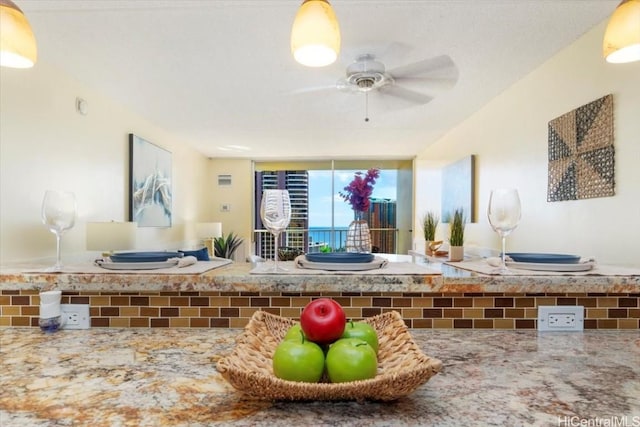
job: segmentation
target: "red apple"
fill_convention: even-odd
[[[321,344],[327,344],[335,341],[341,337],[344,331],[346,323],[346,316],[340,304],[332,299],[326,298],[320,298],[312,301],[306,305],[302,311],[300,318],[301,327],[306,337],[312,341]]]

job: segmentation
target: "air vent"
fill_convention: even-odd
[[[224,174],[226,175],[218,175],[218,185],[221,186],[231,186],[232,184],[232,176],[228,174]]]

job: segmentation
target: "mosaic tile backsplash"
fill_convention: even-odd
[[[640,293],[546,293],[524,294],[498,293],[461,293],[379,292],[229,292],[210,291],[174,292],[118,292],[64,291],[62,304],[90,304],[91,326],[121,328],[230,328],[244,327],[255,310],[263,310],[285,317],[298,318],[301,310],[311,299],[323,296],[333,298],[343,306],[348,317],[355,320],[393,310],[398,310],[409,327],[441,329],[458,328],[493,329],[536,329],[538,305],[581,305],[585,307],[585,329],[640,329]],[[2,290],[0,294],[0,327],[25,326],[38,327],[39,298],[37,290]]]

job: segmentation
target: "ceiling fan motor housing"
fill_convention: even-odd
[[[375,60],[373,55],[366,54],[358,57],[355,62],[348,66],[346,72],[346,84],[357,91],[363,92],[367,92],[393,83],[393,78],[385,72],[385,66],[380,62]]]
[[[411,104],[423,105],[431,101],[435,96],[402,86],[403,81],[407,84],[422,84],[432,86],[435,92],[444,88],[449,89],[455,84],[458,78],[458,71],[452,59],[446,54],[412,63],[387,71],[384,64],[376,59],[372,53],[356,56],[356,60],[347,67],[345,77],[337,81],[335,86],[338,90],[355,94],[362,94],[377,93],[403,100]]]

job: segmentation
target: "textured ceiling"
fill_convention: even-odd
[[[316,70],[295,63],[289,49],[289,34],[300,0],[183,0],[140,0],[122,1],[82,0],[54,1],[16,0],[31,22],[38,41],[40,59],[61,68],[86,85],[109,96],[209,157],[240,157],[258,159],[371,158],[411,158],[493,98],[610,15],[618,0],[470,0],[422,1],[332,0],[342,30],[342,51],[336,64]],[[344,75],[346,66],[359,54],[374,53],[389,69],[444,54],[451,56],[459,68],[459,80],[452,90],[438,91],[426,83],[415,82],[410,89],[436,96],[430,103],[419,105],[402,102],[392,97],[373,94],[368,99],[369,122],[365,122],[365,96],[328,88]]]

